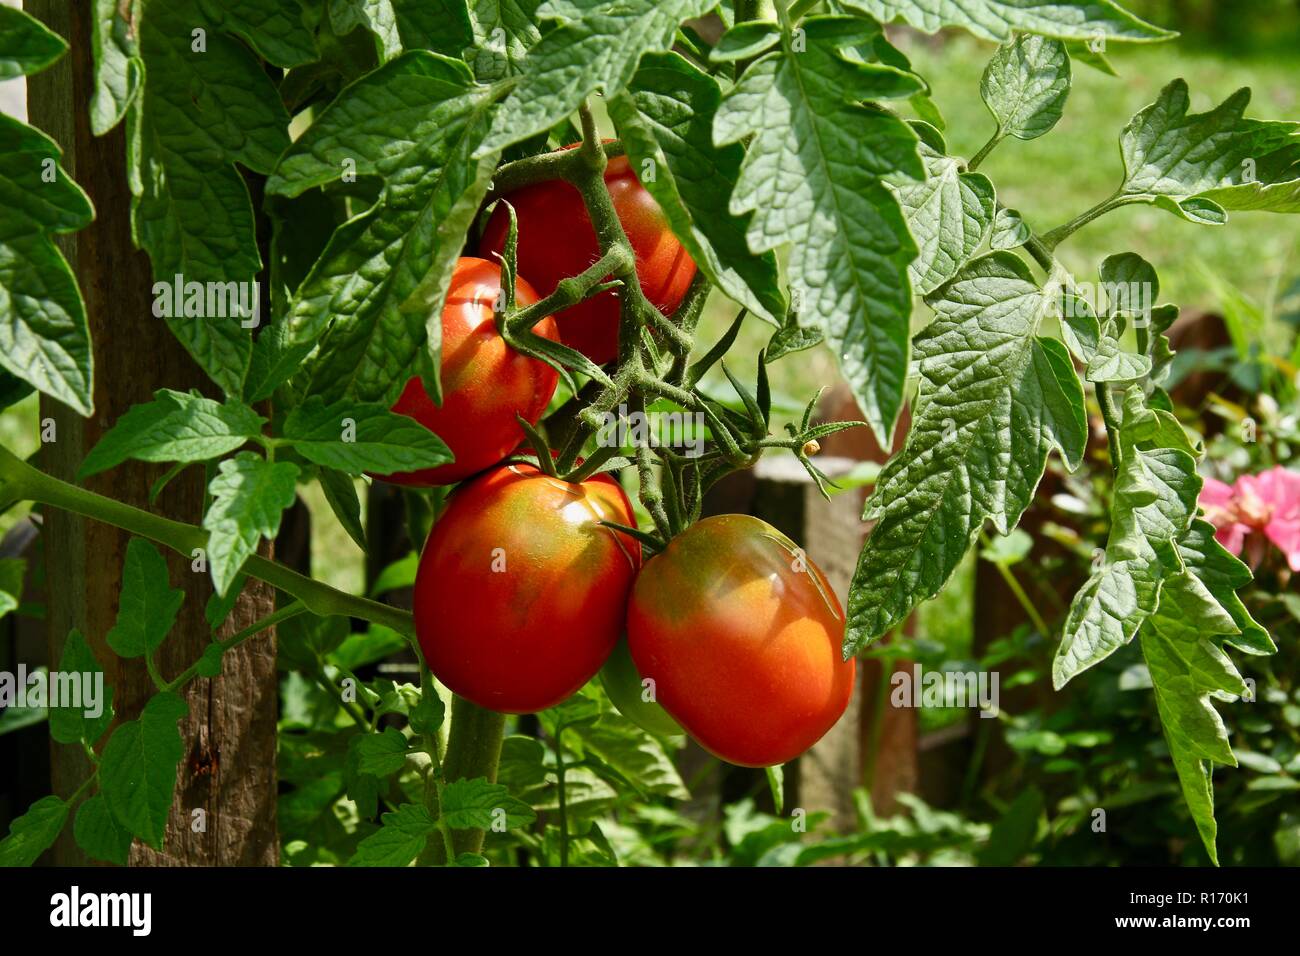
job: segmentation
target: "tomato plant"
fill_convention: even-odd
[[[409,380],[391,410],[412,418],[444,441],[456,460],[436,468],[385,475],[385,480],[407,485],[435,485],[455,483],[501,460],[525,439],[516,415],[536,425],[555,390],[559,376],[541,360],[520,354],[509,347],[494,325],[501,292],[500,269],[488,261],[466,257],[457,261],[442,312],[442,402],[437,404],[416,375]],[[540,298],[526,280],[516,278],[516,302],[526,307]],[[557,337],[553,321],[547,317],[534,326],[536,334],[552,339]]]
[[[1183,799],[1176,842],[1217,863],[1214,769],[1239,763],[1222,714],[1254,693],[1235,661],[1278,649],[1247,603],[1252,570],[1220,544],[1198,505],[1206,450],[1172,395],[1174,305],[1161,301],[1157,264],[1121,246],[1085,275],[1061,249],[1095,220],[1138,206],[1151,221],[1222,227],[1240,214],[1300,213],[1300,135],[1292,122],[1247,117],[1248,90],[1197,113],[1187,81],[1173,79],[1117,131],[1122,165],[1112,190],[1073,217],[1042,230],[1033,182],[996,181],[985,161],[1053,131],[1066,112],[1076,68],[1111,72],[1128,49],[1174,37],[1113,2],[552,0],[543,3],[95,0],[41,20],[0,5],[0,79],[41,76],[29,87],[32,123],[0,115],[0,312],[0,516],[38,508],[46,573],[0,558],[0,615],[41,611],[51,635],[48,668],[108,683],[100,711],[58,702],[46,709],[58,788],[11,822],[0,863],[31,864],[46,853],[122,864],[158,852],[226,854],[224,862],[367,865],[619,863],[633,826],[678,827],[681,729],[723,760],[768,768],[774,808],[783,813],[782,762],[798,759],[846,711],[859,659],[888,658],[916,609],[945,590],[971,555],[1009,549],[1048,472],[1093,481],[1100,540],[1056,613],[1039,614],[1004,560],[996,565],[1052,656],[1041,681],[1075,695],[1122,662],[1160,739],[1142,758],[1165,761]],[[862,427],[888,455],[844,531],[859,557],[837,593],[795,542],[751,516],[713,514],[728,481],[767,458],[789,466],[809,500],[842,491],[818,462],[823,440]],[[900,37],[945,29],[986,42],[984,147],[965,151]],[[1042,829],[1040,817],[1079,811],[1029,794],[993,826],[942,824],[964,843]],[[788,863],[893,846],[861,806],[859,843],[755,839]],[[828,421],[794,368],[841,382],[862,420]],[[302,552],[302,501],[337,540],[327,563]],[[1100,733],[1067,740],[1010,715],[1007,726],[1050,747],[1096,745]],[[222,819],[221,840],[191,840],[180,829],[198,810]],[[1270,793],[1294,784],[1300,757],[1278,746]],[[726,840],[746,843],[738,809]]]
[[[562,279],[576,275],[599,258],[598,240],[580,192],[567,182],[552,179],[526,186],[503,197],[514,207],[519,217],[518,266],[521,273],[532,278],[543,293],[550,294]],[[637,179],[625,155],[610,158],[603,175],[616,215],[635,256],[637,281],[648,302],[666,316],[681,304],[697,268],[671,231],[663,211]],[[619,300],[611,289],[569,307],[555,317],[563,341],[600,365],[614,360],[618,354]],[[500,254],[504,248],[509,222],[506,210],[498,206],[486,226],[480,245],[483,255]]]
[[[629,649],[640,673],[654,682],[660,704],[707,750],[733,763],[748,766],[780,765],[806,751],[833,726],[847,707],[854,683],[855,661],[841,657],[845,615],[823,573],[786,536],[759,519],[745,515],[723,515],[704,519],[672,539],[663,553],[651,558],[638,578],[628,609]]]
[[[417,636],[431,673],[454,692],[482,706],[505,713],[530,713],[559,704],[592,678],[608,658],[622,630],[628,593],[641,560],[638,541],[600,523],[635,524],[631,507],[621,487],[606,475],[568,483],[526,464],[512,464],[490,471],[455,492],[424,548],[415,583],[414,615]]]

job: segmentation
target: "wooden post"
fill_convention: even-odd
[[[59,242],[76,273],[85,301],[94,350],[95,414],[87,420],[60,404],[42,396],[39,418],[54,427],[54,440],[43,445],[39,464],[52,474],[70,481],[87,452],[132,404],[149,400],[158,387],[214,393],[210,383],[152,309],[152,274],[147,256],[132,246],[124,125],[99,139],[90,132],[88,106],[94,88],[91,5],[60,0],[29,0],[27,10],[69,41],[69,53],[54,66],[27,81],[30,119],[64,148],[64,166],[90,196],[97,213],[93,225]],[[188,751],[179,768],[177,792],[161,853],[137,843],[131,851],[132,864],[213,865],[273,865],[279,860],[276,827],[276,742],[277,682],[273,631],[226,653],[220,679],[193,681],[185,693],[189,714],[180,727]],[[141,661],[120,661],[106,648],[105,637],[116,617],[121,571],[129,535],[115,528],[49,509],[44,516],[48,590],[50,661],[56,665],[69,629],[80,628],[105,668],[119,720],[134,717],[155,689]],[[176,477],[152,506],[147,495],[163,466],[130,462],[86,481],[86,488],[191,523],[200,521],[206,497],[202,467],[189,468]],[[159,659],[163,675],[174,675],[192,663],[212,639],[203,611],[212,587],[207,574],[193,571],[187,557],[168,555],[172,584],[184,589],[186,602]],[[227,637],[272,612],[275,594],[269,586],[253,581],[245,589],[219,635]],[[88,776],[88,760],[73,747],[51,744],[54,792],[69,795]],[[86,862],[71,839],[69,826],[52,853],[57,863]]]

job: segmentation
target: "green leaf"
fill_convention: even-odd
[[[1037,335],[1047,298],[1022,260],[1008,252],[996,252],[972,261],[948,284],[926,299],[937,316],[914,340],[920,384],[905,448],[881,471],[864,515],[877,521],[859,559],[850,591],[845,653],[853,654],[900,622],[915,605],[939,592],[988,520],[999,534],[1008,534],[1031,501],[1053,447],[1072,470],[1080,463],[1088,436],[1082,388],[1063,345]]]
[[[1071,83],[1070,60],[1063,43],[1058,40],[1032,35],[1020,35],[998,47],[984,72],[980,88],[982,98],[997,122],[999,136],[1011,136],[1028,141],[1049,132],[1061,118]]]
[[[120,122],[138,94],[143,80],[143,62],[140,58],[134,27],[129,17],[138,17],[138,2],[131,0],[124,6],[120,0],[94,0],[94,30],[92,44],[95,66],[95,89],[90,102],[91,128],[95,135],[102,136]]]
[[[383,659],[401,650],[408,649],[411,645],[401,633],[379,625],[372,625],[367,631],[349,635],[329,657],[330,663],[351,670]]]
[[[86,416],[92,413],[92,358],[84,305],[72,271],[50,236],[84,228],[95,215],[89,200],[60,164],[61,152],[56,143],[41,132],[0,113],[0,367]],[[7,14],[25,15],[5,7]]]
[[[345,400],[327,404],[319,397],[313,397],[290,413],[284,423],[283,436],[304,458],[326,467],[353,474],[368,472],[387,474],[434,467],[453,461],[452,454],[438,437],[410,417],[392,412],[385,405],[363,404]]]
[[[1149,374],[1151,365],[1149,357],[1125,350],[1120,340],[1120,330],[1114,319],[1105,321],[1094,352],[1088,361],[1085,371],[1086,380],[1095,383],[1124,382],[1140,379]]]
[[[994,250],[1009,249],[1022,245],[1030,238],[1031,232],[1018,210],[1003,208],[997,211],[990,237],[990,245]]]
[[[381,777],[385,777],[399,772],[404,766],[409,749],[407,739],[396,728],[388,727],[382,733],[362,735],[354,739],[359,761],[358,765],[360,772]]]
[[[213,642],[206,647],[196,665],[196,672],[200,677],[213,678],[220,676],[222,669],[222,661],[225,649],[221,644]]]
[[[1056,0],[846,0],[844,5],[861,11],[883,22],[903,21],[927,33],[933,33],[945,27],[961,27],[984,39],[1005,41],[1017,30],[1060,38],[1088,41],[1100,38],[1118,42],[1150,42],[1170,39],[1177,34],[1145,22],[1111,0],[1088,0],[1082,3],[1061,3]]]
[[[384,59],[390,59],[402,52],[402,46],[397,15],[390,0],[329,0],[329,17],[334,30],[340,36],[345,35],[358,27],[368,30],[377,40]]]
[[[922,293],[928,294],[953,277],[975,252],[989,234],[995,217],[996,199],[993,183],[984,174],[965,172],[963,162],[948,156],[941,134],[932,128],[925,128],[918,148],[925,168],[925,179],[919,182],[901,181],[895,185],[895,192],[919,251],[909,270],[912,281]]]
[[[1161,591],[1159,609],[1142,626],[1140,642],[1150,675],[1164,732],[1187,804],[1213,864],[1218,864],[1215,842],[1217,829],[1213,814],[1212,763],[1236,766],[1224,723],[1211,703],[1211,698],[1224,695],[1242,697],[1248,688],[1220,644],[1238,631],[1235,621],[1194,573],[1183,573],[1169,579]]]
[[[402,804],[397,810],[382,814],[382,828],[360,842],[350,864],[354,866],[408,866],[424,850],[428,836],[436,832],[437,824],[426,808],[415,804]]]
[[[402,588],[413,586],[418,568],[419,554],[413,551],[402,558],[384,567],[371,588],[370,595],[374,597]]]
[[[73,629],[67,636],[58,671],[67,680],[69,675],[76,675],[81,687],[81,699],[75,706],[63,707],[49,706],[50,735],[58,742],[72,744],[84,741],[87,745],[94,745],[113,721],[112,688],[103,683],[99,685],[103,695],[97,703],[100,709],[99,715],[92,717],[86,713],[89,705],[87,683],[103,679],[103,670],[80,631]],[[51,694],[51,704],[56,699]]]
[[[1142,448],[1136,443],[1133,407],[1127,404],[1119,438],[1121,458],[1111,510],[1111,529],[1103,557],[1071,604],[1053,667],[1053,683],[1058,688],[1133,639],[1144,622],[1156,611],[1164,579],[1183,570],[1175,544],[1190,528],[1202,482],[1195,469],[1195,458],[1179,448]]]
[[[187,715],[188,709],[183,699],[173,692],[163,691],[148,700],[139,719],[120,724],[113,733],[103,751],[99,772],[101,790],[117,822],[135,836],[157,849],[161,849],[176,782],[177,768],[186,751],[176,723]]]
[[[509,794],[505,785],[489,783],[485,777],[452,781],[443,788],[441,796],[442,815],[447,825],[454,829],[490,829],[499,828],[502,822],[509,829],[531,825],[536,819],[536,814],[531,807]]]
[[[114,423],[85,458],[78,473],[80,480],[118,465],[128,459],[156,462],[190,462],[206,460],[228,454],[260,435],[265,419],[237,400],[222,403],[193,394],[159,388],[152,402],[134,405]]]
[[[629,88],[608,100],[608,110],[619,131],[629,158],[641,181],[667,215],[673,230],[699,268],[722,291],[755,313],[778,325],[787,308],[780,288],[775,255],[751,253],[746,240],[747,218],[730,214],[728,200],[746,154],[738,143],[716,148],[712,140],[712,119],[722,98],[718,83],[674,53],[646,55]]]
[[[299,468],[291,462],[270,462],[250,452],[244,452],[220,463],[218,475],[212,479],[208,490],[215,497],[203,519],[203,527],[209,531],[208,558],[215,589],[220,594],[225,594],[245,561],[256,549],[260,538],[273,539],[278,531],[283,510],[294,503]]]
[[[910,95],[922,88],[917,78],[894,67],[862,61],[861,47],[877,42],[880,28],[869,22],[841,17],[814,17],[803,21],[799,53],[788,35],[781,49],[754,62],[724,98],[714,123],[714,140],[722,145],[751,138],[729,208],[736,214],[753,213],[747,233],[750,249],[761,253],[790,244],[789,272],[792,296],[803,325],[820,327],[839,359],[841,370],[885,448],[903,400],[912,299],[907,269],[917,252],[897,200],[881,179],[902,174],[920,181],[925,176],[912,128],[892,114],[863,101]]]
[[[644,53],[668,50],[672,45],[680,22],[703,15],[715,4],[710,0],[547,0],[536,9],[538,18],[562,21],[543,36],[528,54],[525,71],[500,109],[479,155],[497,151],[548,130],[565,119],[590,95],[599,91],[610,97],[628,85]]]
[[[368,550],[361,514],[361,506],[354,478],[346,473],[329,468],[320,468],[317,476],[324,496],[332,511],[348,535],[363,551]]]
[[[1134,115],[1120,139],[1126,177],[1117,196],[1118,201],[1152,203],[1193,222],[1219,224],[1226,220],[1225,210],[1247,209],[1300,213],[1300,136],[1295,123],[1252,120],[1242,116],[1251,96],[1249,89],[1241,89],[1207,113],[1188,114],[1190,99],[1186,82],[1178,78],[1163,88],[1156,101]]]
[[[284,0],[278,3],[266,3],[255,0],[200,0],[201,8],[217,27],[244,40],[264,59],[276,66],[288,68],[313,62],[318,55],[312,34],[304,24],[299,0]]]
[[[132,834],[120,826],[113,816],[106,798],[101,794],[94,794],[78,807],[74,821],[74,836],[78,846],[92,859],[124,866],[128,863],[129,852],[133,839]]]
[[[820,328],[805,328],[799,325],[797,313],[790,312],[786,317],[782,325],[772,336],[765,350],[765,361],[769,364],[785,355],[815,347],[823,342],[824,338]]]
[[[133,658],[152,654],[163,642],[174,624],[184,599],[184,590],[171,587],[166,561],[155,545],[141,537],[129,540],[123,571],[117,618],[106,638],[109,647],[120,657]]]
[[[541,37],[536,15],[540,0],[473,0],[469,5],[469,17],[473,33],[473,48],[465,51],[467,59],[480,82],[492,82],[524,72],[528,53]]]
[[[20,10],[0,5],[0,81],[40,72],[59,59],[68,48],[67,43],[57,34],[48,29],[44,24]]]
[[[709,57],[710,62],[719,63],[732,62],[754,58],[766,52],[781,40],[781,28],[777,22],[757,20],[740,23],[725,32],[710,52]]]
[[[288,116],[272,81],[250,50],[239,40],[218,31],[201,11],[197,0],[172,0],[145,4],[138,25],[138,42],[146,78],[140,94],[128,112],[128,164],[132,194],[132,230],[136,245],[148,252],[156,280],[155,295],[169,327],[209,376],[229,395],[240,395],[250,361],[252,338],[242,315],[195,315],[162,306],[170,297],[163,292],[180,276],[183,283],[215,284],[210,288],[250,290],[261,269],[252,205],[244,179],[234,167],[236,162],[255,172],[269,173],[288,144]],[[194,30],[204,30],[204,52],[195,52]]]
[[[593,752],[641,794],[658,795],[680,800],[689,799],[690,794],[662,744],[630,721],[618,715],[606,714],[594,724],[578,724],[572,730],[581,740],[584,748]]]
[[[297,373],[305,391],[332,399],[344,396],[390,404],[427,357],[435,369],[441,342],[441,310],[453,269],[495,167],[496,155],[470,159],[486,132],[493,90],[476,84],[464,63],[421,52],[408,54],[350,86],[295,143],[267,188],[288,195],[342,175],[344,158],[353,157],[359,174],[371,172],[383,176],[387,185],[375,206],[339,227],[293,298],[287,320],[288,346],[258,392],[266,394],[289,375]],[[417,111],[397,109],[399,103],[418,103]]]
[[[50,795],[38,800],[22,815],[12,821],[9,835],[0,841],[0,867],[28,867],[33,865],[42,853],[55,842],[63,828],[69,812],[69,805],[58,797]]]

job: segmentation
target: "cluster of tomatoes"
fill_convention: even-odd
[[[462,258],[456,267],[443,313],[442,405],[435,404],[415,377],[394,407],[437,433],[455,454],[455,462],[434,469],[386,477],[415,486],[463,483],[450,497],[423,550],[415,583],[414,616],[421,648],[432,673],[455,693],[496,712],[530,713],[559,704],[599,673],[608,695],[625,715],[653,733],[689,734],[714,755],[744,766],[767,766],[791,760],[816,742],[846,709],[855,677],[854,662],[840,659],[845,615],[822,573],[780,532],[753,516],[727,515],[706,518],[671,539],[661,552],[643,561],[641,543],[615,526],[636,527],[633,509],[621,486],[606,473],[572,483],[525,463],[503,463],[524,437],[515,413],[536,425],[555,391],[558,376],[550,366],[512,350],[499,335],[492,310],[500,293],[501,269],[486,258]],[[518,217],[516,303],[527,307],[599,258],[596,237],[579,192],[556,180],[527,186],[507,197]],[[696,267],[670,232],[658,207],[621,157],[609,161],[605,180],[636,257],[638,278],[649,301],[668,315],[681,303]],[[616,358],[619,301],[607,290],[535,325],[533,332],[575,348],[600,365]],[[480,254],[497,256],[505,245],[509,214],[498,208],[484,230]]]

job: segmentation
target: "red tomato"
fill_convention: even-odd
[[[417,376],[408,381],[392,410],[412,418],[439,436],[454,454],[455,461],[438,467],[383,476],[384,480],[407,485],[441,485],[457,482],[498,462],[525,440],[515,412],[536,425],[557,388],[557,372],[541,361],[527,357],[509,348],[496,330],[493,308],[501,289],[500,265],[478,258],[464,257],[457,262],[442,314],[441,378],[443,387],[443,405],[436,406]],[[527,307],[540,299],[535,290],[521,277],[516,278],[516,305]],[[554,318],[546,316],[532,330],[541,336],[558,341]]]
[[[704,748],[723,759],[746,767],[781,764],[803,753],[830,729],[847,708],[855,678],[855,661],[840,658],[846,618],[825,577],[787,537],[756,517],[732,514],[704,519],[672,539],[663,552],[647,561],[636,582],[628,610],[628,645],[640,675],[655,681],[657,701]]]
[[[560,280],[580,273],[599,259],[597,238],[579,191],[573,185],[557,180],[528,185],[505,197],[516,210],[518,226],[517,271],[529,277],[543,296],[551,294]],[[672,233],[658,204],[638,181],[625,156],[610,158],[604,175],[617,214],[635,254],[637,275],[647,299],[667,316],[679,306],[696,271],[696,265]],[[601,365],[616,359],[618,349],[619,301],[611,290],[556,314],[561,341]],[[507,211],[499,206],[490,218],[478,249],[485,257],[502,252],[510,224]]]
[[[620,485],[605,474],[577,484],[546,476],[530,464],[513,464],[487,472],[455,491],[443,516],[435,523],[421,556],[414,591],[414,613],[417,636],[430,671],[452,691],[484,707],[506,713],[530,713],[550,707],[569,697],[600,670],[621,634],[629,591],[640,564],[640,544],[623,533],[599,525],[600,520],[634,526],[633,510]]]

